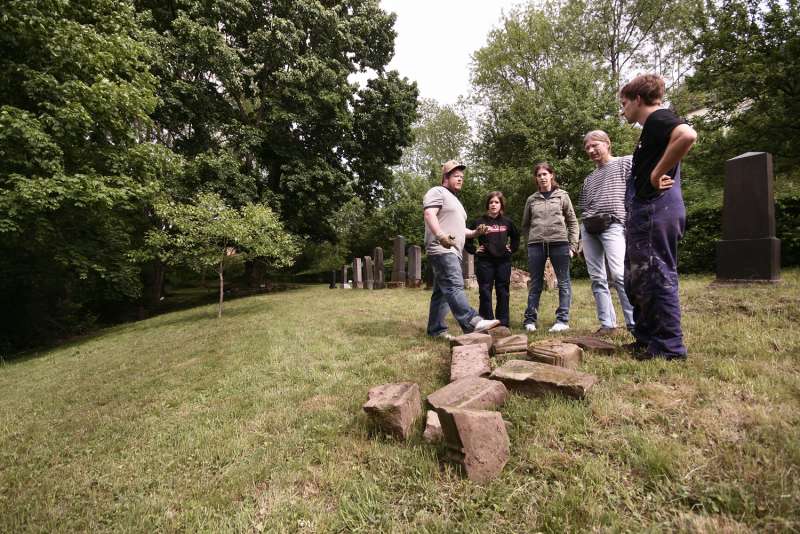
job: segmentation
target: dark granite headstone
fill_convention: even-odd
[[[383,249],[380,247],[376,247],[373,252],[374,266],[374,283],[373,285],[374,289],[382,289],[385,287],[384,268],[384,260]]]
[[[771,154],[762,152],[748,152],[727,161],[725,165],[725,182],[722,224],[722,239],[717,244],[717,280],[721,282],[746,281],[766,281],[775,282],[780,279],[780,240],[775,237],[775,215],[772,159]]]
[[[409,287],[417,288],[421,286],[421,249],[418,245],[413,245],[408,248],[408,262],[407,285]]]
[[[329,287],[331,289],[335,289],[336,287],[336,272],[337,271],[333,270],[331,272],[331,281]]]
[[[406,242],[404,236],[398,235],[393,240],[393,269],[391,281],[388,287],[404,287],[406,279],[406,253],[405,255]]]

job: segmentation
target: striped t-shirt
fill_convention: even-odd
[[[627,181],[630,177],[632,162],[632,156],[615,157],[607,163],[595,169],[584,181],[578,204],[582,218],[598,214],[611,214],[621,223],[625,223],[625,200]]]

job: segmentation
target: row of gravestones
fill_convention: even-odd
[[[470,480],[483,483],[499,475],[510,456],[510,442],[504,421],[498,409],[505,403],[510,391],[526,396],[558,395],[578,399],[584,398],[597,381],[597,377],[577,370],[583,358],[583,349],[608,354],[616,352],[619,347],[592,336],[573,337],[562,340],[545,340],[529,344],[526,334],[513,335],[507,327],[497,327],[485,333],[472,333],[457,337],[451,343],[450,383],[429,395],[426,400],[429,407],[423,438],[430,443],[443,442],[447,458],[461,464]],[[362,407],[375,425],[385,432],[406,440],[413,434],[414,422],[422,417],[422,401],[418,384],[410,382],[378,385],[368,391],[368,400]],[[499,365],[492,371],[490,358],[493,354]]]
[[[403,236],[398,235],[393,240],[393,268],[389,282],[385,281],[383,248],[379,247],[375,248],[372,256],[354,258],[352,264],[344,265],[341,270],[341,282],[337,283],[337,271],[331,271],[331,287],[366,289],[376,289],[406,287],[416,288],[421,287],[423,277],[422,268],[422,248],[417,245],[406,246],[406,242]],[[476,281],[473,255],[464,250],[462,260],[462,269],[466,287],[476,287]],[[429,285],[433,282],[427,279]]]

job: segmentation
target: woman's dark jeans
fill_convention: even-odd
[[[511,271],[511,263],[510,258],[499,258],[475,256],[475,269],[479,290],[479,314],[483,319],[498,319],[501,325],[509,327],[509,294]],[[497,301],[495,313],[492,310],[492,292],[494,287],[496,294]]]
[[[536,324],[538,317],[538,308],[543,285],[543,278],[546,260],[549,257],[553,266],[558,283],[559,303],[556,313],[556,320],[565,324],[569,322],[569,316],[571,300],[570,265],[570,248],[568,243],[537,243],[528,245],[528,264],[531,281],[523,324]]]

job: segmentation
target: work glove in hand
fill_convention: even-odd
[[[437,235],[437,239],[440,245],[448,249],[455,245],[455,236],[445,234],[441,233],[442,234]]]
[[[485,224],[481,224],[477,226],[476,231],[476,235],[480,236],[485,235],[488,231],[488,226]]]

